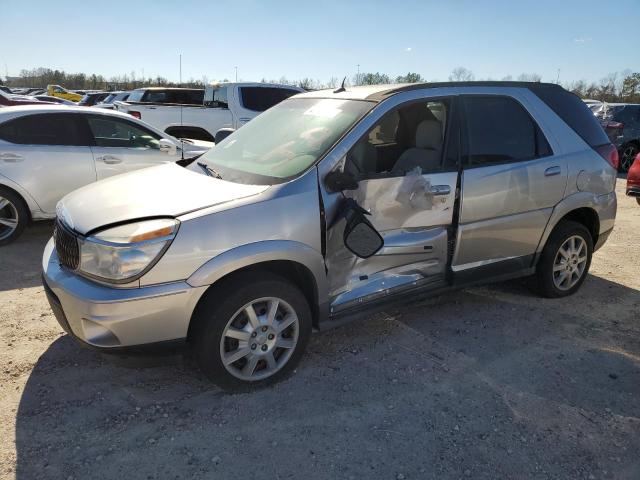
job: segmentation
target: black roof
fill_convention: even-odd
[[[402,92],[421,89],[432,88],[461,87],[508,87],[527,88],[533,91],[544,89],[559,89],[564,90],[560,85],[551,83],[511,81],[461,81],[459,82],[441,82],[419,83],[411,84],[392,88],[375,93],[367,97],[367,100],[380,101],[392,95]]]

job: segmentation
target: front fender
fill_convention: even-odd
[[[290,261],[306,267],[314,277],[317,296],[319,305],[326,303],[328,296],[328,287],[324,259],[320,253],[306,244],[300,242],[287,240],[268,240],[247,244],[234,248],[214,257],[199,268],[187,279],[187,283],[195,287],[210,285],[227,275],[242,268],[270,261]]]

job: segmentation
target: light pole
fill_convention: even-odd
[[[233,67],[235,68],[235,81],[237,84],[238,78],[238,68],[237,66]]]
[[[359,85],[360,83],[360,64],[357,64],[357,70],[356,81],[356,85]]]

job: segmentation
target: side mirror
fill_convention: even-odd
[[[160,151],[161,151],[168,154],[169,155],[175,155],[177,151],[177,146],[170,140],[163,138],[162,137],[159,141],[159,147]]]
[[[219,143],[233,133],[235,130],[231,128],[221,128],[215,133],[214,140],[215,144]]]
[[[358,189],[358,184],[351,174],[338,170],[331,171],[325,176],[324,181],[327,190],[331,193],[339,192],[347,190],[354,190]]]
[[[379,251],[384,245],[384,240],[377,230],[373,226],[364,216],[361,209],[350,208],[345,212],[346,224],[343,236],[343,240],[346,248],[360,258],[369,258]]]

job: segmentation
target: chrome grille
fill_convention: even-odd
[[[79,248],[76,235],[65,226],[58,220],[56,220],[54,228],[54,238],[56,250],[60,263],[61,264],[69,269],[76,270],[79,265]]]

